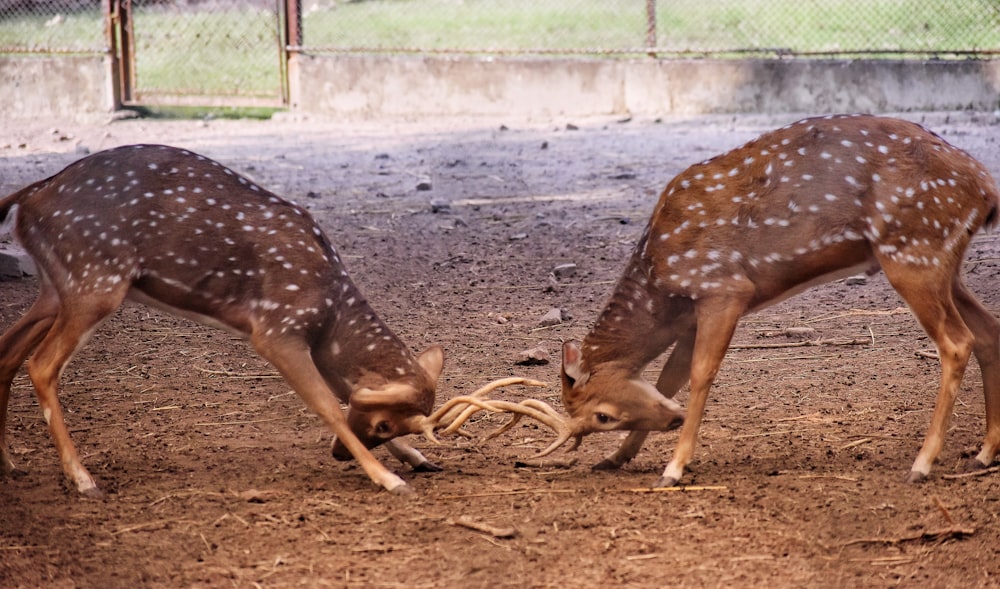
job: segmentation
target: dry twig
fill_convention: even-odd
[[[899,544],[914,541],[941,541],[954,538],[959,539],[966,536],[970,536],[976,532],[976,528],[966,528],[955,526],[939,530],[927,531],[905,536],[885,538],[860,538],[847,541],[837,546],[844,547],[859,544]]]
[[[840,346],[869,345],[873,341],[870,339],[862,339],[856,338],[848,340],[828,339],[809,340],[794,342],[764,344],[740,344],[728,346],[730,350],[795,348],[800,347],[823,346]]]
[[[982,476],[1000,471],[1000,466],[994,466],[992,467],[965,473],[957,474],[946,474],[942,475],[942,478],[950,480]]]
[[[485,533],[495,538],[513,538],[517,536],[517,530],[512,527],[498,527],[483,523],[472,521],[467,516],[462,516],[456,520],[452,519],[445,520],[448,525],[462,527],[476,531]]]
[[[629,492],[640,493],[659,493],[682,492],[694,492],[703,491],[724,490],[728,490],[728,486],[695,486],[679,486],[655,488],[634,488],[628,489]]]

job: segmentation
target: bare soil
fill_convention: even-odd
[[[653,434],[636,460],[616,472],[592,472],[589,467],[615,448],[622,434],[587,437],[572,464],[530,469],[518,464],[550,440],[548,431],[527,422],[488,444],[452,437],[437,447],[417,438],[412,442],[446,470],[432,474],[414,474],[377,450],[417,491],[413,498],[394,497],[375,487],[357,466],[330,457],[331,435],[245,341],[129,303],[101,329],[65,372],[61,397],[75,442],[107,496],[97,501],[80,498],[66,485],[31,387],[23,372],[15,382],[8,427],[11,450],[28,474],[0,482],[0,587],[282,587],[992,587],[1000,583],[1000,473],[951,479],[977,451],[985,428],[979,367],[970,367],[941,460],[925,485],[902,482],[928,425],[939,376],[930,343],[881,275],[862,285],[832,282],[745,319],[710,398],[696,461],[682,491],[646,493],[669,459],[677,432]],[[681,169],[796,117],[729,116],[670,120],[433,121],[125,121],[102,125],[6,125],[0,139],[0,192],[6,193],[61,169],[84,153],[135,142],[170,143],[211,156],[311,209],[347,262],[353,277],[388,324],[416,351],[438,342],[447,350],[439,402],[502,376],[523,375],[551,382],[549,390],[507,390],[502,397],[538,396],[558,406],[558,351],[562,340],[582,338],[610,291],[664,184]],[[926,124],[1000,173],[996,115],[972,113],[904,114]],[[975,239],[966,262],[967,282],[991,310],[1000,309],[1000,243],[994,234]],[[0,329],[11,325],[32,303],[38,285],[31,278],[0,283]],[[542,366],[515,366],[517,352],[541,344],[555,360]],[[538,328],[538,319],[552,308],[564,308],[570,319],[554,327]],[[502,422],[485,416],[468,427],[480,435]],[[552,281],[554,266],[575,263],[576,274]],[[512,530],[509,535],[462,525],[467,522]],[[811,336],[785,335],[788,327],[812,327]]]

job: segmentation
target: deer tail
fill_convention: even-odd
[[[1,199],[0,200],[0,235],[7,233],[13,225],[16,215],[10,214],[23,199],[46,185],[52,178],[47,178],[23,188]]]

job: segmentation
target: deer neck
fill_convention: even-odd
[[[585,366],[590,372],[613,367],[627,373],[629,377],[638,376],[645,367],[675,341],[693,317],[693,302],[687,298],[674,296],[660,289],[653,275],[651,262],[644,252],[644,235],[599,317],[582,342]]]
[[[425,388],[426,375],[411,352],[385,324],[370,306],[357,288],[346,278],[340,289],[339,301],[334,306],[339,310],[328,322],[319,346],[315,351],[317,362],[326,367],[326,378],[335,389],[339,398],[347,402],[353,391],[362,388],[378,389],[390,382],[406,382],[421,390]]]

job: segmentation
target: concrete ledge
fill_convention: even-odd
[[[439,56],[326,55],[295,54],[288,67],[293,112],[336,117],[495,115],[545,119],[555,116],[745,113],[897,112],[919,110],[992,110],[1000,108],[1000,61],[904,61],[763,59],[737,60],[692,60],[541,58],[502,58]],[[78,119],[90,121],[108,116],[113,107],[111,68],[107,56],[0,56],[0,120]]]
[[[107,58],[99,55],[83,56],[36,56],[0,55],[0,96],[4,97],[0,111],[0,119],[11,120],[36,120],[50,118],[86,120],[107,116],[114,108]]]
[[[332,116],[508,115],[527,117],[573,116],[611,114],[665,115],[670,114],[817,112],[847,111],[890,112],[917,110],[992,110],[1000,107],[1000,61],[736,60],[602,60],[360,55],[296,55],[290,68],[293,111]]]
[[[0,280],[15,278],[21,278],[25,276],[35,276],[37,271],[33,260],[19,245],[12,243],[0,243]]]

